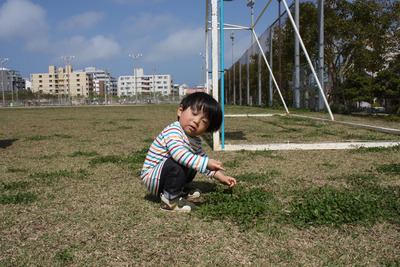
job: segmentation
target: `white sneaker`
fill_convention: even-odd
[[[160,194],[161,198],[160,208],[165,211],[176,212],[189,212],[195,209],[196,207],[193,203],[188,201],[184,198],[180,197],[177,197],[171,200],[168,200],[162,193],[161,195]]]

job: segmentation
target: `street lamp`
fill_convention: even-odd
[[[247,0],[247,6],[251,8],[251,28],[253,28],[254,20],[254,16],[253,7],[255,3],[255,0]],[[251,47],[253,44],[253,35],[251,32]],[[253,49],[252,47],[251,55],[253,55]]]
[[[74,58],[74,56],[62,56],[64,57],[60,57],[65,60],[66,60],[67,64],[67,78],[68,94],[68,103],[72,104],[71,103],[71,99],[70,88],[70,84],[69,69],[70,69],[69,66],[70,60]],[[66,90],[63,91],[65,91],[65,95],[66,94]],[[65,102],[66,100],[66,96],[65,97]]]
[[[137,102],[137,69],[136,67],[137,59],[143,55],[141,54],[130,54],[129,57],[134,58],[134,67],[135,83],[135,92],[136,104]]]
[[[10,60],[7,58],[2,58],[0,59],[1,63],[2,77],[2,92],[3,104],[3,108],[5,105],[5,99],[4,84],[4,62]]]

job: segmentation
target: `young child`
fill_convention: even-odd
[[[210,178],[214,177],[222,183],[232,188],[236,183],[235,179],[224,174],[220,171],[226,171],[222,166],[221,162],[208,158],[202,147],[200,135],[206,132],[214,132],[218,130],[222,123],[222,111],[220,105],[211,95],[201,92],[196,92],[184,98],[179,106],[177,114],[178,120],[165,128],[153,142],[146,157],[141,174],[141,178],[150,193],[154,195],[160,196],[161,200],[160,206],[162,210],[181,212],[188,212],[194,209],[195,205],[187,200],[185,196],[193,198],[200,197],[201,192],[197,189],[192,190],[188,189],[188,185],[193,179],[197,172],[204,173]]]

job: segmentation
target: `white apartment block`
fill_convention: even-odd
[[[64,68],[61,67],[56,70],[56,66],[49,66],[49,73],[30,74],[31,84],[31,90],[34,92],[39,92],[49,94],[59,94],[61,95],[70,93],[71,96],[89,96],[89,93],[93,91],[91,77],[84,72],[74,72],[71,65],[68,65]]]
[[[106,94],[117,95],[117,81],[107,70],[97,69],[94,67],[88,67],[83,71],[87,74],[92,78],[93,84],[93,93],[99,95],[104,95],[104,91],[108,93]]]
[[[134,75],[130,76],[120,76],[118,79],[118,97],[131,96],[135,96],[136,94],[149,93],[153,94],[155,92],[156,94],[169,95],[171,94],[172,84],[172,75],[152,74],[154,75],[144,75],[142,68],[135,68],[136,78]]]

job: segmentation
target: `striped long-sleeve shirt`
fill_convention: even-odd
[[[165,128],[158,136],[151,145],[143,166],[141,174],[142,183],[146,186],[148,190],[151,194],[158,195],[160,175],[166,160],[171,157],[177,162],[185,166],[196,170],[207,175],[209,177],[213,177],[216,171],[209,171],[207,167],[209,159],[201,146],[201,139],[198,137],[191,137],[186,135],[181,127],[179,122],[177,121]]]

